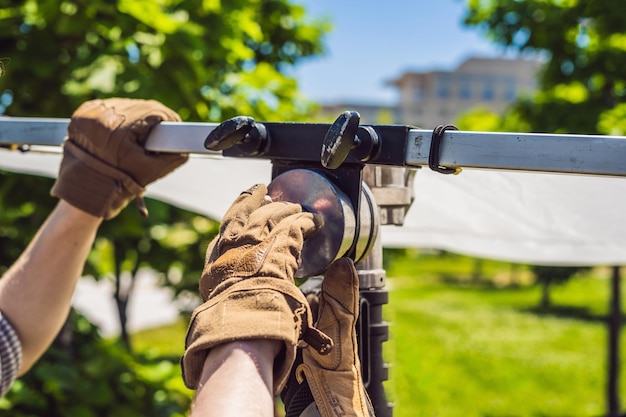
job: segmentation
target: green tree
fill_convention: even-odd
[[[298,95],[296,80],[284,74],[302,59],[323,53],[322,37],[330,27],[323,21],[309,21],[304,8],[287,0],[234,0],[225,2],[200,0],[120,0],[112,2],[104,0],[0,0],[0,55],[5,73],[0,80],[1,102],[9,115],[67,117],[83,100],[113,96],[153,98],[161,101],[178,112],[185,121],[220,121],[238,114],[244,114],[263,119],[300,119],[310,111],[310,105]]]
[[[626,60],[626,36],[623,31],[626,24],[626,15],[623,11],[623,3],[618,0],[603,0],[590,2],[549,0],[514,1],[470,0],[465,23],[479,28],[495,42],[526,55],[545,58],[546,62],[539,80],[540,87],[536,95],[517,104],[516,109],[531,130],[558,133],[568,132],[582,134],[611,133],[610,128],[598,123],[610,109],[623,106],[626,102],[626,75],[621,67]]]
[[[562,284],[566,282],[577,274],[590,269],[586,267],[562,266],[549,266],[531,265],[530,269],[535,276],[536,282],[541,286],[542,290],[540,302],[540,308],[545,310],[550,308],[552,305],[550,294],[550,290],[552,286]]]
[[[301,60],[324,52],[321,40],[329,27],[326,22],[308,20],[303,8],[286,0],[185,1],[169,0],[70,1],[66,0],[24,1],[0,0],[0,56],[4,73],[0,80],[0,111],[10,115],[67,117],[83,100],[112,96],[153,98],[163,102],[181,114],[184,120],[217,121],[238,114],[246,114],[260,119],[301,120],[313,106],[299,96],[295,80],[284,74]],[[133,289],[137,272],[144,266],[160,271],[164,285],[176,285],[177,293],[189,293],[191,278],[203,256],[199,250],[211,236],[210,226],[198,231],[199,216],[153,202],[149,218],[142,221],[132,209],[127,209],[117,218],[104,224],[99,232],[96,250],[91,255],[87,271],[96,277],[113,276],[116,283],[115,299],[117,303],[124,340],[129,344],[125,328],[127,303]],[[17,242],[16,235],[30,238],[43,219],[32,215],[33,210],[49,211],[54,201],[47,195],[50,183],[35,189],[20,185],[24,177],[6,173],[0,191],[3,205],[15,204],[17,209],[4,213],[6,226],[0,233],[12,241],[0,249],[7,253],[2,264],[9,265],[24,247],[27,239]],[[19,228],[12,226],[15,219],[20,220]],[[171,236],[186,236],[177,242]]]
[[[52,417],[71,416],[92,417],[105,416],[138,417],[147,415],[161,417],[182,417],[187,415],[192,393],[183,386],[177,359],[157,358],[146,355],[131,355],[121,346],[101,338],[97,329],[87,319],[73,311],[64,330],[34,368],[14,384],[5,397],[0,398],[0,414],[15,417],[47,416]]]
[[[172,289],[174,295],[192,304],[197,302],[197,283],[203,266],[204,250],[217,231],[218,223],[205,217],[146,197],[146,206],[151,214],[146,218],[141,217],[132,204],[121,212],[114,220],[104,222],[99,230],[95,245],[89,256],[84,273],[100,280],[111,277],[115,284],[115,290],[112,295],[116,305],[121,329],[121,339],[130,351],[131,341],[127,329],[127,307],[135,285],[137,275],[141,268],[146,268],[157,274],[161,285]],[[56,203],[56,199],[50,196],[49,191],[53,183],[52,179],[29,175],[19,175],[0,171],[0,250],[0,276],[14,262],[32,238],[36,230],[44,221]]]
[[[145,269],[152,273],[157,273],[161,285],[173,289],[175,298],[192,299],[195,305],[197,301],[197,283],[203,268],[204,252],[209,242],[217,231],[218,223],[199,215],[156,200],[146,199],[146,205],[150,214],[144,219],[132,206],[126,208],[112,221],[104,222],[99,231],[94,247],[89,256],[85,270],[86,274],[99,278],[111,277],[115,284],[113,296],[117,309],[121,332],[120,338],[130,352],[132,348],[131,339],[127,329],[128,316],[127,309],[140,272]]]
[[[17,258],[31,239],[37,229],[43,222],[54,206],[57,201],[48,194],[52,183],[51,179],[28,175],[18,175],[0,171],[0,277]]]
[[[235,0],[226,2],[206,0],[42,0],[0,0],[0,115],[66,117],[84,100],[117,96],[157,99],[178,112],[185,121],[219,121],[241,113],[262,120],[303,120],[315,107],[299,95],[296,81],[286,74],[303,59],[323,53],[322,38],[329,28],[327,22],[308,20],[304,8],[287,0]],[[180,382],[176,363],[140,363],[117,349],[106,349],[92,331],[73,333],[77,344],[62,343],[50,351],[8,396],[0,402],[0,410],[11,410],[11,415],[180,415],[186,408],[185,398],[171,387],[170,375]],[[121,321],[125,320],[125,311],[138,271],[144,267],[158,271],[164,285],[175,285],[177,294],[195,294],[205,246],[215,232],[215,222],[156,201],[147,201],[151,215],[143,221],[130,206],[115,219],[103,224],[85,270],[99,278],[111,275],[116,281],[116,298]],[[51,180],[7,173],[1,173],[0,194],[0,256],[4,267],[13,262],[56,202],[49,195]]]

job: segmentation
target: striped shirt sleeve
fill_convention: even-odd
[[[18,371],[21,363],[22,352],[20,342],[15,331],[9,322],[0,314],[0,397],[6,393],[17,376]]]

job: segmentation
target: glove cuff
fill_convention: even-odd
[[[183,377],[186,386],[191,389],[197,389],[205,360],[211,348],[221,344],[242,340],[259,339],[271,339],[284,341],[284,356],[275,361],[273,389],[275,394],[279,393],[284,386],[295,359],[297,343],[305,338],[308,343],[314,340],[321,346],[318,351],[326,353],[332,346],[332,340],[312,326],[311,311],[304,295],[294,284],[274,278],[258,277],[242,280],[232,285],[225,291],[201,305],[193,312],[186,338],[185,353],[181,361]]]
[[[51,195],[62,199],[74,206],[94,216],[109,219],[116,216],[128,203],[133,198],[142,195],[144,191],[143,187],[127,174],[95,157],[73,142],[66,139],[63,146],[64,156],[59,170],[59,174],[51,190]]]

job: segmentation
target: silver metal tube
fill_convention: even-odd
[[[439,157],[439,165],[450,167],[498,169],[619,176],[626,176],[626,137],[592,135],[473,132],[448,130],[443,134]],[[405,162],[410,166],[428,166],[428,161],[433,131],[413,129],[408,134]]]
[[[145,146],[148,150],[156,152],[185,153],[221,155],[221,152],[207,150],[204,146],[205,137],[219,124],[214,123],[170,122],[162,122],[153,128],[148,138]],[[55,146],[60,146],[67,135],[67,129],[70,119],[0,117],[0,144]]]
[[[439,165],[451,167],[532,171],[614,176],[626,176],[626,137],[594,135],[474,132],[449,130],[444,133],[441,143],[439,158]],[[152,130],[145,147],[154,152],[186,152],[219,156],[221,153],[204,149],[205,137],[218,125],[214,123],[163,122]],[[70,119],[0,117],[0,144],[31,145],[61,145]],[[407,134],[404,166],[413,167],[428,166],[428,161],[432,135],[432,130],[410,129]]]

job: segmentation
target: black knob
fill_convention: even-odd
[[[352,148],[358,145],[357,139],[356,135],[359,127],[360,116],[358,112],[352,111],[345,111],[334,122],[326,133],[322,147],[321,158],[321,164],[325,167],[331,169],[336,169],[344,162],[348,154]]]
[[[223,122],[210,132],[204,143],[205,148],[211,150],[216,151],[228,149],[237,144],[243,142],[247,134],[253,129],[255,122],[253,118],[246,116],[237,116]]]
[[[210,150],[217,151],[225,150],[238,145],[241,151],[249,156],[257,155],[265,150],[269,144],[269,140],[265,126],[260,123],[256,123],[253,118],[246,116],[237,116],[223,122],[210,132],[204,143],[205,148]]]

